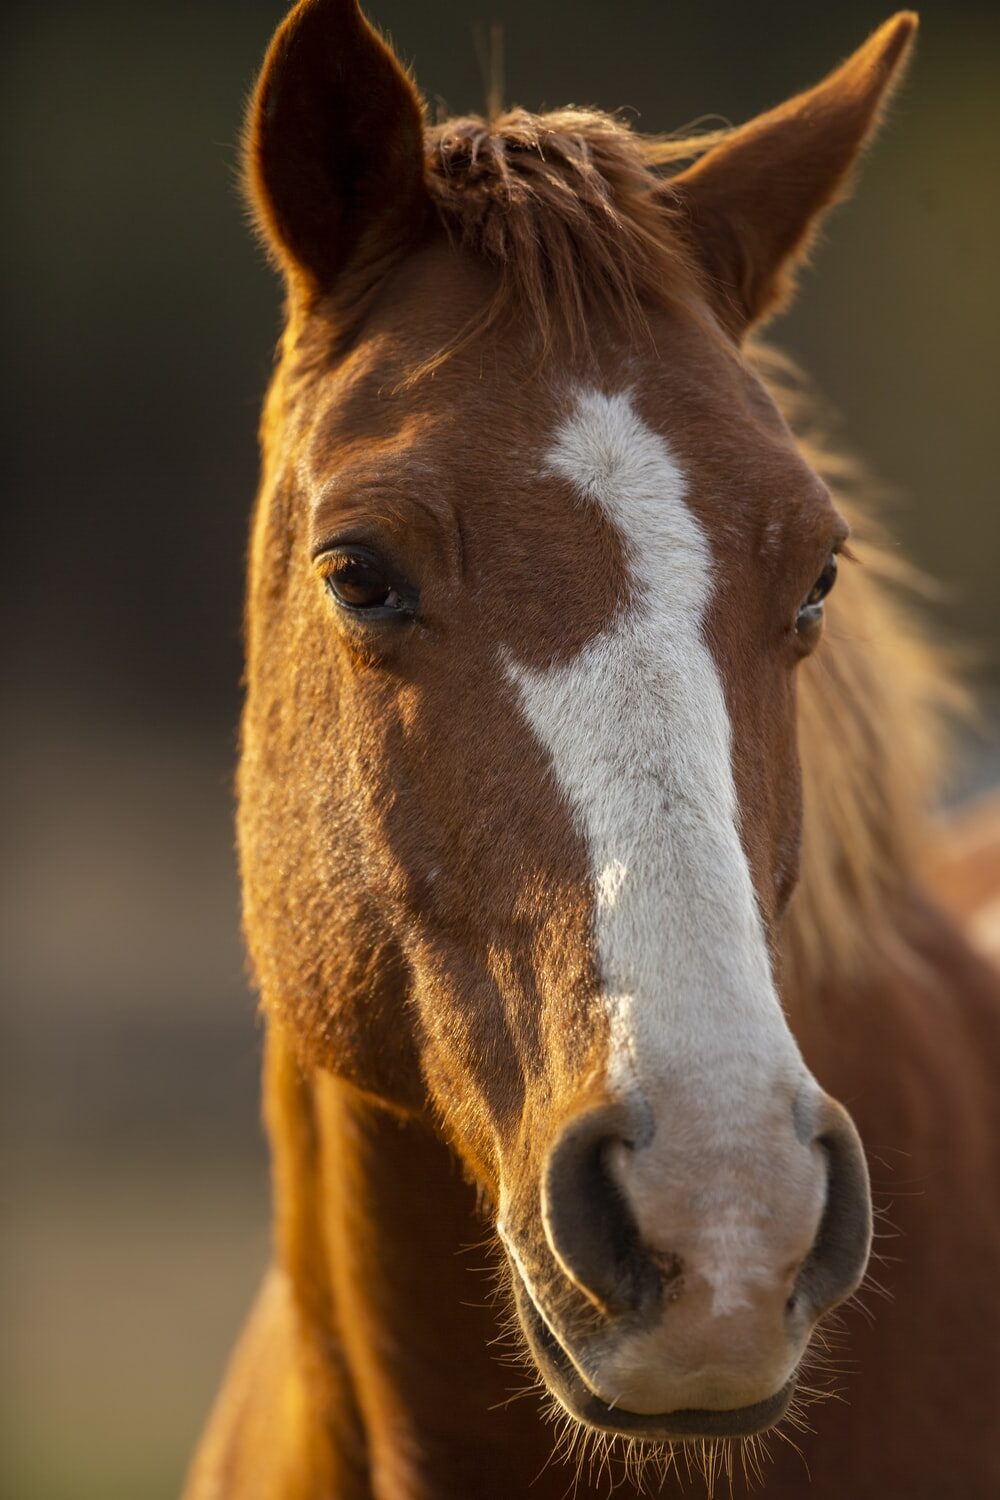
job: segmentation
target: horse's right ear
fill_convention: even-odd
[[[248,196],[262,234],[295,292],[314,300],[348,272],[351,280],[345,292],[359,294],[419,235],[430,203],[424,181],[423,111],[416,90],[394,54],[363,17],[355,0],[299,0],[274,36],[252,99],[245,138],[245,168]]]

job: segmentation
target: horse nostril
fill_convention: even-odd
[[[542,1182],[542,1216],[551,1251],[569,1279],[607,1316],[649,1311],[659,1299],[663,1273],[641,1245],[640,1235],[622,1192],[609,1168],[608,1153],[613,1146],[633,1147],[648,1138],[649,1126],[645,1112],[639,1104],[617,1103],[578,1116],[564,1130],[549,1155]]]
[[[813,1141],[823,1150],[827,1165],[827,1190],[824,1211],[813,1247],[802,1267],[788,1305],[791,1310],[807,1301],[813,1318],[849,1296],[861,1282],[867,1265],[872,1237],[872,1215],[868,1172],[859,1136],[847,1112],[832,1099],[824,1101],[822,1128]]]

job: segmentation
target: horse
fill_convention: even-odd
[[[984,1500],[999,1493],[997,974],[932,892],[928,820],[954,695],[952,666],[917,623],[897,558],[843,459],[811,431],[807,395],[758,335],[788,301],[824,213],[843,196],[909,55],[917,17],[898,13],[820,84],[738,128],[654,140],[596,109],[430,121],[414,82],[353,0],[299,0],[273,38],[250,107],[245,147],[248,200],[287,289],[286,323],[262,421],[262,473],[250,548],[237,824],[246,938],[265,1023],[264,1094],[274,1181],[274,1256],[189,1472],[187,1500],[475,1500],[758,1491],[773,1500]]]

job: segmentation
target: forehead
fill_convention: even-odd
[[[461,345],[433,370],[411,378],[441,348],[450,345],[482,308],[482,289],[473,270],[471,286],[458,274],[454,297],[432,299],[424,277],[403,281],[398,297],[382,306],[351,353],[309,389],[308,440],[299,448],[299,474],[309,494],[313,535],[317,542],[346,522],[371,519],[430,538],[460,533],[473,553],[479,540],[491,545],[517,525],[530,536],[565,507],[568,467],[554,462],[568,423],[587,423],[586,392],[626,398],[635,420],[618,429],[602,424],[608,441],[635,442],[646,431],[665,441],[683,479],[686,499],[721,557],[731,550],[770,553],[814,544],[819,533],[829,535],[837,520],[825,488],[803,458],[769,394],[743,359],[690,312],[663,310],[651,314],[648,345],[628,349],[613,329],[595,329],[596,356],[583,364],[534,361],[528,332],[513,325]]]

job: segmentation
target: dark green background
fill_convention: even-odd
[[[172,1495],[267,1247],[265,1185],[256,1121],[257,1035],[238,942],[229,794],[240,667],[239,623],[245,524],[255,479],[255,423],[278,325],[278,288],[246,234],[235,182],[242,103],[281,5],[252,0],[37,3],[6,6],[0,96],[5,167],[3,472],[5,477],[4,826],[4,1301],[2,1490],[32,1500],[151,1500]],[[939,624],[977,647],[984,691],[998,678],[995,574],[1000,524],[994,493],[1000,329],[996,291],[999,7],[930,0],[913,69],[851,206],[838,213],[780,336],[842,413],[848,441],[899,494],[893,525],[911,553],[945,585]],[[882,4],[555,0],[385,0],[374,11],[431,96],[465,112],[483,99],[474,29],[501,20],[506,30],[507,98],[534,107],[574,102],[635,109],[640,129],[670,130],[711,112],[736,122],[819,77],[889,13]],[[989,780],[996,767],[986,741],[972,745],[960,782]]]

